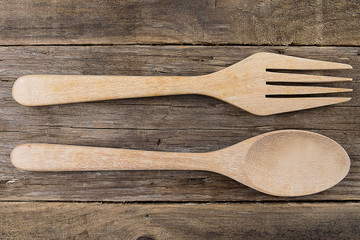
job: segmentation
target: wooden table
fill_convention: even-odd
[[[223,0],[156,0],[152,1],[36,0],[4,0],[0,5],[0,209],[0,239],[251,239],[360,239],[360,88],[360,0],[283,1]],[[321,74],[354,78],[353,83],[340,83],[327,85],[353,88],[352,100],[343,104],[265,117],[256,116],[213,98],[194,95],[119,100],[43,107],[25,107],[18,104],[11,97],[12,83],[20,76],[27,74],[160,75],[197,75],[210,73],[224,68],[254,53],[263,51],[351,64],[355,70],[322,71]],[[18,170],[11,165],[9,155],[14,146],[24,143],[53,143],[163,151],[204,152],[224,148],[247,138],[270,131],[290,128],[309,130],[328,136],[341,144],[349,154],[352,162],[350,173],[341,183],[324,192],[310,196],[293,198],[277,198],[260,193],[219,174],[199,171],[122,171],[54,173],[26,172]]]

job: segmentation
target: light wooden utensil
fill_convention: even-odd
[[[282,130],[259,135],[232,146],[217,151],[205,153],[181,153],[148,151],[63,145],[41,144],[25,144],[17,146],[11,153],[12,164],[19,169],[31,171],[71,171],[116,170],[201,170],[218,172],[259,191],[272,195],[281,196],[299,196],[313,194],[327,189],[335,185],[347,175],[350,165],[350,160],[344,149],[337,143],[329,138],[315,133],[296,130]]]
[[[277,82],[313,83],[326,82],[351,81],[351,78],[346,78],[298,74],[271,72],[267,70],[272,69],[307,70],[338,69],[351,69],[351,65],[331,62],[320,61],[262,52],[253,55],[231,66],[217,72],[207,75],[186,77],[182,76],[97,76],[75,75],[30,75],[20,77],[13,86],[13,98],[22,105],[33,106],[72,103],[114,99],[145,97],[167,95],[198,94],[211,96],[222,100],[257,115],[266,115],[299,110],[340,103],[351,99],[346,97],[306,97],[286,98],[286,95],[297,95],[353,91],[351,89],[302,86],[288,86],[272,85],[268,83]],[[283,95],[283,98],[271,97],[275,95]]]

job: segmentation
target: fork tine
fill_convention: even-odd
[[[293,94],[291,95],[298,94],[314,94],[329,93],[350,92],[352,91],[352,89],[340,88],[320,87],[300,86],[287,86],[271,85],[267,85],[266,88],[266,94],[269,95],[288,95]]]
[[[335,77],[325,76],[311,75],[301,74],[281,73],[271,72],[267,72],[266,75],[266,81],[269,82],[295,82],[312,83],[331,82],[335,82],[352,81],[352,78]]]
[[[325,106],[345,102],[351,100],[351,98],[339,97],[314,97],[312,98],[265,98],[268,103],[266,109],[258,115],[267,115],[281,113],[294,111]]]
[[[265,53],[263,57],[266,59],[266,68],[270,69],[274,69],[307,70],[313,70],[336,69],[352,69],[352,66],[348,64],[339,63],[324,61],[315,60],[303,58],[289,56],[278,54],[269,53]]]

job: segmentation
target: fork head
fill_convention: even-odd
[[[210,89],[210,93],[205,93],[217,98],[257,115],[268,115],[318,107],[328,105],[349,101],[352,98],[344,97],[310,97],[302,97],[300,95],[333,93],[342,92],[350,92],[352,89],[305,86],[292,86],[270,85],[275,82],[282,83],[317,83],[328,82],[351,81],[351,78],[346,78],[312,75],[287,73],[269,72],[268,69],[297,70],[318,70],[341,69],[353,69],[350,65],[346,64],[314,60],[264,52],[254,54],[243,60],[229,67],[209,75],[213,80],[211,84],[207,89]]]

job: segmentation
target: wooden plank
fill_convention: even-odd
[[[197,204],[193,205],[183,204],[112,204],[90,203],[44,203],[32,202],[11,203],[1,202],[0,207],[0,233],[2,239],[124,239],[148,240],[169,239],[305,239],[360,239],[360,203],[313,203],[299,204],[295,203],[285,204],[274,203],[262,204]]]
[[[360,200],[360,133],[360,99],[356,96],[360,91],[360,59],[358,47],[257,47],[223,46],[204,47],[194,46],[20,46],[16,47],[0,47],[0,140],[0,200],[43,200],[110,201],[208,201],[327,200]],[[320,73],[354,78],[354,82],[331,84],[326,85],[351,87],[355,91],[344,95],[355,97],[351,101],[338,105],[303,111],[264,117],[255,116],[233,106],[209,97],[192,95],[120,100],[41,107],[25,107],[18,104],[11,98],[11,88],[14,80],[21,75],[30,74],[73,74],[146,75],[196,75],[209,73],[223,68],[259,51],[279,52],[289,55],[347,63],[353,66],[354,70],[324,71]],[[325,192],[306,197],[288,199],[271,197],[257,192],[219,174],[193,171],[132,171],[49,173],[37,173],[19,171],[12,166],[9,160],[9,155],[13,147],[22,143],[54,143],[164,151],[197,152],[213,151],[236,143],[247,138],[270,131],[290,128],[308,130],[328,136],[341,144],[349,152],[352,162],[350,173],[340,184]]]
[[[66,0],[62,1],[26,0],[4,0],[0,6],[0,35],[0,44],[4,45],[41,44],[160,44],[164,43],[183,44],[232,44],[265,45],[360,45],[359,16],[360,2],[357,0],[324,0],[314,1],[310,0],[302,1],[293,0],[281,1],[225,0],[202,0],[198,1],[186,0],[158,0],[150,1],[128,0],[124,1],[108,0],[99,2],[94,0]]]

